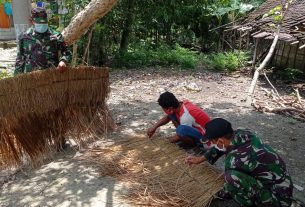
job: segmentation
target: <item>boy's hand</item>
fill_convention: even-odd
[[[148,129],[147,132],[148,137],[151,138],[154,134],[156,130],[154,127],[152,127]]]
[[[197,164],[201,163],[205,161],[205,157],[204,156],[200,156],[188,155],[185,159],[185,163],[189,165]]]

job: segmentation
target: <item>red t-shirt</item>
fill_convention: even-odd
[[[183,125],[191,126],[197,129],[203,134],[205,133],[205,132],[204,128],[206,123],[210,121],[210,117],[208,115],[204,110],[199,107],[195,105],[189,101],[185,100],[186,101],[183,101],[181,106],[180,108],[180,112],[176,114],[177,117],[180,124]]]

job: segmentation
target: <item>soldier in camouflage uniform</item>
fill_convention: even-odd
[[[14,73],[16,75],[22,73],[30,72],[35,70],[39,70],[46,69],[52,67],[56,67],[60,70],[64,70],[67,64],[71,59],[71,52],[67,47],[61,34],[49,28],[48,25],[47,13],[44,9],[39,7],[32,9],[31,14],[31,21],[33,24],[33,26],[19,36],[18,51]]]
[[[214,147],[212,148],[202,156],[198,157],[190,155],[185,159],[188,164],[198,164],[202,162],[207,161],[213,164],[218,158],[217,149],[226,153],[225,164],[225,184],[223,190],[217,194],[223,198],[233,198],[243,206],[270,206],[283,207],[290,206],[292,202],[292,197],[293,187],[291,179],[286,169],[286,165],[280,157],[270,146],[263,144],[259,137],[255,134],[247,130],[240,129],[233,131],[230,123],[223,119],[217,118],[207,123],[205,127],[206,128],[205,141],[211,141]]]
[[[66,69],[68,63],[71,59],[71,53],[66,44],[61,34],[49,28],[48,25],[47,13],[46,13],[45,9],[37,7],[31,10],[31,21],[33,26],[19,36],[18,51],[14,73],[14,75],[23,73],[30,72],[37,70],[41,70],[49,68],[54,67],[62,71]],[[57,149],[63,149],[67,148],[65,136],[60,135],[59,143],[56,144]]]

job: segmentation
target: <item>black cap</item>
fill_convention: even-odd
[[[205,128],[205,134],[203,138],[203,141],[207,141],[222,137],[228,134],[234,133],[232,128],[231,123],[224,119],[220,118],[216,118],[206,123]]]

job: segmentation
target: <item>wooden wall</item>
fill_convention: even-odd
[[[290,43],[279,41],[276,47],[275,53],[272,59],[271,64],[276,67],[281,68],[292,68],[299,69],[305,72],[305,48],[299,49],[300,45],[298,44],[291,45]]]

